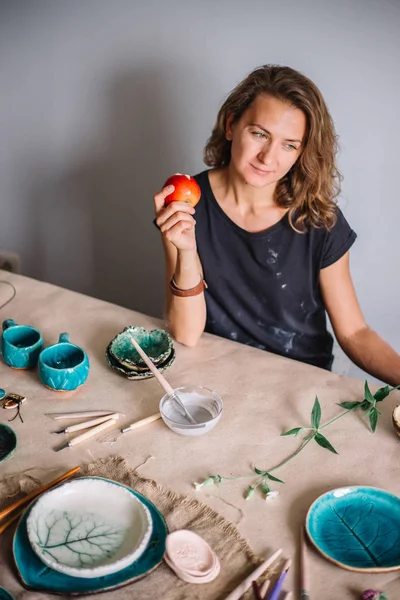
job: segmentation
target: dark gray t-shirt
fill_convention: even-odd
[[[208,288],[205,292],[207,310],[206,331],[239,342],[327,369],[331,369],[333,340],[326,327],[326,313],[319,286],[319,274],[321,269],[334,263],[347,252],[357,237],[338,208],[337,224],[330,230],[313,228],[302,234],[293,230],[286,215],[277,223],[263,232],[251,233],[244,230],[233,222],[224,212],[214,197],[209,181],[208,170],[195,176],[203,194],[196,208],[196,237],[198,250]]]

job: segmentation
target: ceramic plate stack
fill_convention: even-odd
[[[146,575],[160,563],[164,555],[167,530],[163,517],[152,503],[132,489],[107,479],[92,477],[83,477],[63,484],[44,493],[24,514],[15,533],[13,551],[17,569],[24,585],[30,589],[75,595],[110,590],[132,582]]]
[[[220,571],[220,563],[215,553],[204,539],[192,531],[186,530],[180,530],[171,533],[167,536],[166,545],[166,552],[164,558],[166,562],[179,578],[186,582],[198,584],[211,582],[217,577]]]
[[[172,340],[166,331],[159,329],[151,330],[147,330],[141,327],[128,326],[108,344],[106,351],[106,358],[109,365],[115,370],[128,379],[133,380],[139,380],[151,378],[153,375],[133,346],[130,340],[131,335],[136,340],[160,371],[166,370],[175,361],[175,352]]]

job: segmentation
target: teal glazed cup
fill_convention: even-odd
[[[7,319],[2,323],[1,348],[4,362],[9,366],[16,369],[27,369],[37,366],[38,358],[43,346],[43,340],[40,332],[34,327],[27,325],[19,325],[12,319]]]
[[[57,343],[44,349],[40,354],[38,364],[40,380],[45,386],[53,390],[60,391],[72,391],[84,384],[88,376],[90,367],[88,356],[82,348],[69,342],[69,333],[61,333]]]

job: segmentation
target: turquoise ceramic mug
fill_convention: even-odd
[[[3,322],[2,326],[3,332],[1,336],[1,347],[3,359],[7,365],[16,369],[28,369],[37,365],[38,358],[43,346],[43,340],[41,334],[36,328],[26,325],[19,325],[12,319],[8,319]]]
[[[70,391],[74,390],[86,382],[89,372],[89,360],[87,355],[82,348],[69,342],[69,333],[61,333],[57,343],[44,349],[40,354],[38,362],[39,373],[39,377],[42,383],[51,389],[58,391]]]

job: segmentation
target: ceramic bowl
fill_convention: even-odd
[[[349,570],[364,572],[382,572],[400,570],[400,545],[399,541],[400,521],[400,498],[382,489],[364,486],[353,486],[333,490],[322,495],[311,505],[306,518],[306,530],[311,541],[323,556],[337,565]]]
[[[13,455],[17,446],[17,438],[15,432],[8,426],[4,424],[0,423],[0,463]]]
[[[61,333],[59,337],[59,341],[55,344],[46,348],[40,353],[38,363],[39,373],[39,377],[42,383],[47,387],[56,391],[72,391],[84,384],[88,376],[90,367],[88,357],[85,351],[78,346],[69,342],[69,333]]]
[[[39,558],[33,550],[28,538],[26,524],[34,504],[30,504],[19,521],[15,531],[12,548],[14,563],[19,578],[25,589],[37,591],[36,598],[45,598],[49,595],[78,596],[82,598],[88,595],[119,589],[135,582],[148,575],[160,565],[165,552],[165,540],[168,533],[167,527],[163,516],[153,503],[144,496],[132,489],[114,481],[104,479],[114,486],[124,487],[131,494],[137,497],[150,511],[152,522],[152,534],[146,549],[140,557],[123,569],[109,575],[93,578],[72,577],[49,568]],[[118,594],[114,594],[113,598],[117,598]]]
[[[27,520],[27,532],[32,548],[41,560],[52,569],[71,576],[83,578],[96,578],[114,573],[126,567],[139,558],[146,548],[152,534],[152,522],[149,510],[140,500],[125,488],[102,479],[90,478],[81,478],[61,485],[42,495],[34,505]]]
[[[13,596],[4,588],[0,586],[0,600],[15,600]]]
[[[1,336],[1,347],[3,360],[9,366],[16,369],[28,369],[37,365],[38,358],[43,346],[43,340],[40,332],[34,327],[27,325],[19,325],[12,319],[7,319],[2,324],[3,332]]]
[[[141,327],[128,326],[110,342],[110,353],[118,363],[129,370],[140,371],[147,371],[148,367],[134,348],[130,340],[130,336],[133,337],[156,366],[165,361],[171,353],[173,346],[172,340],[166,331],[160,329],[148,330]]]
[[[159,411],[164,422],[173,432],[186,436],[196,436],[203,435],[211,431],[217,424],[222,416],[223,406],[222,400],[216,392],[200,386],[184,386],[174,390],[193,418],[196,420],[197,424],[192,425],[166,393],[161,399],[159,406]]]
[[[136,372],[129,369],[117,362],[115,358],[111,355],[110,350],[110,344],[107,348],[105,353],[106,359],[110,367],[126,378],[130,380],[140,380],[149,379],[154,377],[153,373],[148,369],[144,371]],[[173,347],[170,354],[164,362],[158,364],[157,367],[159,371],[164,371],[172,365],[175,359],[175,351]]]

